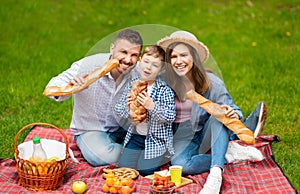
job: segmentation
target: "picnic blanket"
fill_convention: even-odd
[[[274,160],[271,148],[271,143],[278,140],[277,136],[267,135],[269,136],[259,136],[257,142],[253,146],[261,150],[266,159],[259,162],[243,161],[242,162],[226,164],[223,176],[223,183],[221,189],[221,193],[236,193],[296,193],[296,191]],[[69,129],[63,130],[68,138],[69,145],[79,163],[74,162],[72,159],[68,159],[67,170],[63,184],[50,193],[72,193],[71,186],[73,182],[79,179],[87,183],[87,187],[86,194],[93,193],[103,193],[101,189],[105,181],[101,175],[101,169],[104,167],[94,167],[88,164],[84,159],[74,140],[73,136]],[[23,187],[18,185],[19,178],[17,173],[15,160],[9,158],[0,160],[0,193],[39,193],[30,191]],[[24,141],[31,141],[33,137],[37,136],[44,138],[57,140],[63,142],[63,136],[56,130],[39,126],[35,126],[26,137]],[[192,179],[193,183],[183,187],[176,189],[176,193],[198,193],[202,188],[209,173],[207,172],[197,175],[185,177]],[[140,175],[136,181],[136,193],[150,193],[151,180]],[[235,141],[242,145],[244,144],[240,141]]]

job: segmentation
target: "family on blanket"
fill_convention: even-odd
[[[209,175],[200,193],[219,193],[221,187],[224,164],[230,161],[246,157],[258,159],[256,149],[249,153],[247,147],[238,145],[228,146],[230,141],[238,138],[233,132],[195,103],[185,97],[186,92],[192,89],[211,101],[222,105],[228,117],[240,119],[249,130],[253,131],[255,138],[261,133],[267,116],[267,108],[264,102],[259,102],[253,112],[245,119],[240,109],[233,101],[222,80],[211,71],[204,66],[209,57],[209,49],[191,33],[186,31],[177,31],[159,40],[156,45],[146,46],[142,54],[143,42],[142,37],[136,30],[126,29],[119,32],[110,46],[110,53],[100,53],[89,56],[73,63],[70,68],[50,80],[47,86],[57,86],[61,87],[67,84],[82,85],[87,74],[110,59],[117,59],[120,63],[108,73],[84,90],[73,94],[73,112],[70,127],[78,146],[87,162],[93,166],[101,166],[109,164],[116,164],[123,167],[128,167],[138,169],[141,175],[149,175],[167,163],[174,165],[181,165],[183,175],[194,175],[209,171]],[[143,122],[139,123],[131,118],[129,108],[132,101],[130,90],[134,80],[148,81],[147,91],[139,94],[137,101],[146,109],[147,117]],[[59,101],[67,100],[70,96],[54,96],[49,98]],[[235,153],[245,153],[240,156]]]

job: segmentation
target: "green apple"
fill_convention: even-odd
[[[83,194],[85,192],[86,188],[86,183],[82,181],[76,180],[78,181],[73,182],[72,187],[72,191],[76,194]]]

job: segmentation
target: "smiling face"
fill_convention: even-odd
[[[181,100],[184,100],[186,96],[186,92],[190,90],[190,89],[194,89],[197,93],[203,94],[209,88],[210,82],[205,69],[201,61],[196,49],[187,43],[183,42],[173,42],[167,47],[166,52],[166,62],[170,65],[166,65],[166,78],[167,82],[172,88],[175,92],[177,97]]]
[[[139,65],[140,67],[140,74],[141,78],[139,79],[146,81],[154,81],[158,75],[161,71],[162,67],[162,61],[160,57],[155,57],[151,55],[145,54],[144,54]]]
[[[136,64],[140,54],[141,49],[141,45],[137,45],[132,43],[127,40],[123,39],[120,39],[115,42],[117,43],[112,44],[110,48],[110,51],[112,55],[112,58],[119,60],[119,64],[116,68],[115,71],[117,71],[119,75],[120,74],[128,73],[135,65]]]
[[[188,48],[188,47],[183,44],[178,44],[180,45],[175,46],[170,56],[170,61],[173,68],[177,75],[182,76],[184,76],[188,74],[192,68],[193,66],[193,58]]]

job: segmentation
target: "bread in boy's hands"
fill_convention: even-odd
[[[146,81],[137,80],[132,83],[132,87],[129,94],[131,98],[131,101],[129,105],[129,110],[131,119],[136,123],[141,123],[147,116],[147,111],[144,106],[143,106],[139,103],[137,99],[138,95],[144,91],[148,92],[147,91],[148,82]]]

